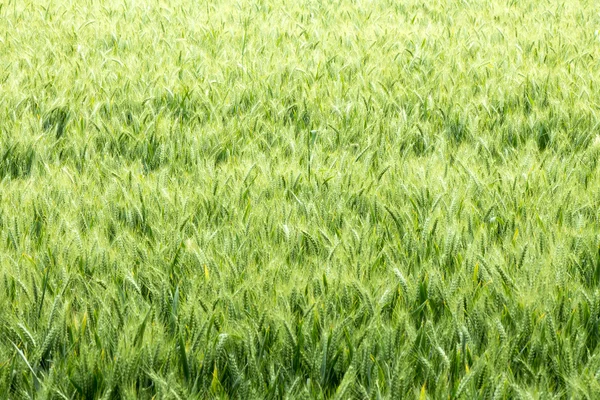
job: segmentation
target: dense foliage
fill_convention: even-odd
[[[6,0],[0,4],[0,393],[10,399],[29,398],[233,398],[595,398],[600,397],[600,119],[600,16],[596,2],[540,0],[331,1],[67,0],[41,1]]]

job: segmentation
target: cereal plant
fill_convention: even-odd
[[[436,0],[427,2],[415,0],[219,0],[5,0],[0,3],[0,397],[10,399],[556,399],[600,398],[600,7],[592,0]]]

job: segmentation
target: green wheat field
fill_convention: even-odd
[[[0,0],[0,399],[600,399],[600,5],[592,0],[106,0]]]

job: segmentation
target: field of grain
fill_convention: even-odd
[[[595,1],[521,0],[294,0],[5,0],[0,3],[0,397],[11,399],[531,399],[600,398],[600,8]]]

